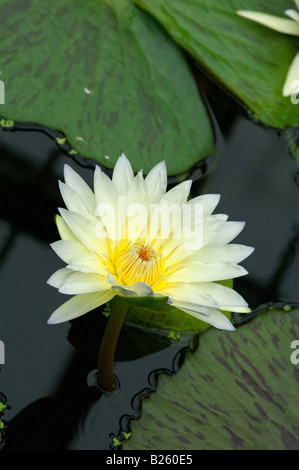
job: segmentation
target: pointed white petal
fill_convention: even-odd
[[[109,290],[110,286],[107,281],[107,277],[96,274],[90,273],[74,272],[69,276],[67,277],[63,285],[59,288],[59,292],[72,295],[77,294],[81,294]]]
[[[167,173],[166,166],[164,161],[159,163],[150,171],[145,179],[151,203],[155,203],[159,202],[161,198],[165,195],[167,187]]]
[[[181,308],[184,312],[204,322],[210,324],[216,328],[231,331],[235,331],[235,328],[227,317],[218,310],[214,308],[206,308],[208,315],[204,315],[201,311],[201,305],[198,308],[199,311],[186,309],[185,308]],[[176,307],[176,304],[173,305]]]
[[[52,276],[48,279],[47,284],[49,284],[51,286],[59,289],[64,283],[68,277],[74,272],[69,269],[63,268],[52,274]]]
[[[146,232],[148,221],[149,197],[147,187],[142,175],[142,172],[139,172],[136,176],[127,193],[127,234],[128,238],[132,241],[144,237]]]
[[[226,262],[198,263],[194,263],[190,266],[183,267],[172,274],[168,275],[167,281],[172,282],[201,282],[218,281],[240,277],[249,273],[242,267],[238,265]]]
[[[192,180],[187,180],[175,186],[171,189],[161,198],[160,203],[161,204],[166,204],[170,205],[175,204],[181,205],[186,203],[189,195],[192,183]]]
[[[227,221],[215,235],[216,236],[212,236],[210,241],[208,245],[211,246],[215,246],[224,245],[229,243],[235,238],[236,238],[243,229],[245,225],[245,222],[235,222]]]
[[[208,292],[194,284],[183,283],[178,286],[169,286],[165,289],[158,290],[160,294],[167,296],[174,302],[186,302],[201,306],[214,307],[218,308],[219,306],[218,302]]]
[[[97,166],[94,175],[94,185],[97,207],[96,211],[96,215],[107,232],[110,238],[116,239],[118,234],[118,225],[119,195],[118,191],[108,176]]]
[[[187,202],[187,204],[195,205],[197,204],[202,205],[203,209],[203,216],[208,216],[212,214],[218,204],[220,199],[220,195],[218,194],[206,194],[208,195],[204,195],[198,196],[194,198]]]
[[[206,317],[210,316],[209,315],[209,308],[201,305],[193,304],[189,302],[177,301],[176,301],[170,305],[174,307],[175,307],[187,312],[189,314],[196,317],[199,315]]]
[[[238,264],[252,254],[255,248],[239,244],[227,244],[229,245],[217,246],[207,246],[203,248],[195,255],[194,255],[193,259],[201,263],[207,263],[217,261],[229,262],[234,264]]]
[[[85,203],[85,199],[70,187],[63,182],[59,181],[59,186],[62,197],[67,208],[70,211],[78,213],[85,217],[95,224],[97,220],[94,214],[94,207],[92,213],[89,208]]]
[[[102,251],[103,247],[106,248],[106,240],[99,238],[99,236],[95,226],[89,221],[82,216],[76,213],[68,211],[65,209],[59,209],[60,213],[66,223],[71,230],[81,242],[89,249],[95,251]]]
[[[72,261],[68,264],[67,268],[71,269],[74,271],[80,271],[83,273],[93,273],[107,276],[107,269],[100,258],[96,254],[92,253],[87,253],[72,259]]]
[[[283,88],[283,95],[284,97],[289,96],[293,93],[292,92],[296,93],[296,95],[298,95],[299,83],[299,51],[295,56],[292,62],[288,71],[287,75]]]
[[[68,264],[72,262],[72,260],[84,254],[88,254],[89,251],[82,243],[71,240],[60,240],[51,244],[50,246],[61,259]]]
[[[111,289],[106,291],[101,292],[76,295],[70,299],[53,312],[48,321],[48,324],[55,324],[65,322],[81,316],[90,311],[108,302],[113,298],[114,294]]]
[[[220,309],[227,307],[247,307],[248,305],[242,296],[232,289],[217,283],[213,282],[203,282],[201,283],[196,283],[197,288],[204,293],[214,299],[214,303],[216,301]]]
[[[282,18],[268,14],[251,11],[239,10],[237,14],[243,17],[263,25],[268,27],[276,31],[287,34],[296,36],[299,35],[299,25],[295,22],[286,18]]]
[[[299,13],[296,11],[292,9],[289,9],[284,11],[285,15],[289,16],[292,19],[296,22],[299,23]]]
[[[248,307],[232,307],[226,306],[228,307],[221,307],[221,310],[230,312],[243,313],[249,313],[253,311]]]
[[[100,168],[101,167],[97,166],[94,173],[94,188],[96,200],[97,205],[106,204],[113,205],[116,209],[118,201],[118,192],[111,180]]]
[[[55,218],[55,222],[57,226],[60,237],[64,240],[73,240],[79,242],[79,240],[68,226],[61,216],[60,215],[56,215]]]
[[[112,179],[114,185],[120,195],[125,195],[127,192],[134,179],[134,173],[131,165],[129,161],[123,153],[118,159],[114,168]]]
[[[95,198],[94,194],[91,189],[86,183],[67,163],[64,167],[64,175],[65,183],[79,195],[83,200],[90,213],[94,214],[96,205]]]

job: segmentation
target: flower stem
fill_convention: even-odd
[[[113,372],[114,356],[117,343],[122,326],[128,309],[129,304],[117,296],[115,302],[113,309],[108,321],[102,340],[99,352],[98,365],[98,383],[102,390],[109,391],[113,391],[115,387]]]

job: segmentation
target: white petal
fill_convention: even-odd
[[[235,222],[227,221],[221,228],[215,236],[212,236],[210,241],[209,246],[215,246],[224,245],[229,243],[235,238],[236,238],[243,229],[245,225],[245,222]]]
[[[147,187],[144,180],[141,171],[136,176],[127,193],[127,237],[132,241],[141,238],[145,237],[146,232],[148,223],[149,198]]]
[[[112,179],[114,185],[120,195],[125,195],[134,179],[134,173],[131,165],[129,161],[123,153],[118,159],[114,168]]]
[[[102,291],[108,290],[110,287],[107,281],[107,277],[96,274],[90,273],[74,272],[69,276],[67,277],[63,285],[59,288],[59,292],[72,295],[77,294],[81,294]]]
[[[299,23],[299,13],[296,11],[292,9],[289,9],[284,11],[285,15],[289,16],[292,19],[296,22]]]
[[[124,297],[129,296],[151,296],[155,295],[151,287],[147,284],[143,282],[139,282],[131,286],[124,286],[119,284],[114,278],[111,274],[109,275],[108,276],[108,281],[112,286],[112,290],[119,295]]]
[[[210,316],[209,315],[209,308],[201,305],[193,304],[189,302],[176,301],[170,305],[177,308],[181,310],[185,311],[189,314],[196,317],[199,315],[206,317]]]
[[[298,95],[299,83],[299,53],[297,53],[294,58],[292,62],[288,71],[287,75],[283,88],[283,95],[284,97],[289,96],[294,92]]]
[[[59,209],[61,215],[71,230],[84,245],[89,249],[95,251],[101,251],[106,248],[107,243],[105,239],[100,238],[95,226],[82,216],[76,213],[68,211],[65,209]]]
[[[192,180],[187,180],[175,186],[171,189],[161,198],[160,203],[161,204],[166,204],[170,205],[175,204],[181,205],[187,202],[188,196],[189,196],[192,183]]]
[[[117,238],[118,230],[118,223],[119,195],[118,191],[108,176],[97,166],[94,175],[94,186],[97,206],[96,213],[97,217],[101,220],[102,225],[106,227],[107,232],[110,238],[114,239]]]
[[[249,313],[253,311],[248,307],[234,307],[230,306],[224,307],[222,305],[221,310],[230,312],[243,313]]]
[[[68,264],[72,262],[72,260],[84,254],[88,254],[89,250],[81,243],[76,241],[70,240],[60,240],[51,244],[50,246],[61,259]]]
[[[86,183],[67,163],[64,167],[64,175],[65,183],[79,195],[83,199],[85,204],[90,212],[94,215],[96,206],[95,201],[95,197],[90,187]]]
[[[80,271],[84,273],[93,273],[107,276],[107,269],[101,259],[97,255],[92,253],[87,253],[72,259],[72,261],[68,264],[67,268],[71,269],[74,271]]]
[[[118,192],[111,180],[100,168],[101,167],[97,166],[94,173],[94,188],[96,200],[96,205],[103,204],[108,204],[113,205],[116,209],[118,202]]]
[[[111,290],[101,292],[76,295],[70,299],[53,312],[48,321],[48,324],[55,324],[65,322],[81,316],[90,311],[108,302],[113,298],[114,294]]]
[[[69,269],[63,268],[54,273],[48,280],[47,283],[53,287],[58,288],[58,289],[63,285],[67,278],[74,272]]]
[[[197,288],[204,293],[214,299],[217,303],[220,309],[227,307],[231,308],[232,307],[247,307],[248,305],[241,295],[236,292],[236,291],[232,289],[217,283],[211,282],[201,283],[196,283]]]
[[[78,213],[85,217],[92,222],[96,223],[96,219],[94,214],[94,210],[92,213],[89,209],[81,195],[80,195],[70,187],[63,182],[59,181],[59,188],[65,204],[68,210],[74,212]]]
[[[202,313],[202,306],[195,306],[191,309],[186,308],[182,308],[174,302],[173,306],[179,308],[186,313],[206,323],[210,324],[216,328],[231,331],[235,331],[235,328],[227,317],[218,310],[214,308],[206,308],[204,313],[206,314]]]
[[[195,255],[194,259],[199,262],[204,263],[216,261],[220,261],[229,262],[237,264],[239,263],[251,255],[255,248],[239,244],[229,244],[222,246],[206,246]]]
[[[268,14],[251,11],[240,10],[236,13],[243,17],[261,24],[279,32],[291,35],[299,35],[299,25],[295,22],[286,18],[282,18]]]
[[[197,204],[202,205],[203,209],[203,216],[207,216],[212,214],[218,204],[220,199],[220,195],[218,194],[206,194],[208,195],[204,195],[198,196],[194,198],[187,202],[187,204],[195,205]]]
[[[194,284],[183,283],[178,286],[169,286],[165,289],[158,290],[160,294],[168,296],[174,302],[186,302],[201,306],[214,307],[218,308],[219,306],[218,302],[210,294],[200,287]]]
[[[79,242],[79,240],[72,231],[60,215],[56,215],[55,218],[55,222],[57,226],[60,237],[64,240],[73,240]]]
[[[150,171],[145,179],[151,203],[155,203],[159,202],[161,198],[165,195],[167,187],[167,173],[166,166],[164,161],[159,163]]]
[[[227,262],[198,263],[194,262],[191,266],[182,267],[172,274],[171,273],[167,279],[170,282],[201,282],[218,281],[240,277],[249,273],[242,267],[238,265]]]
[[[128,208],[130,205],[137,204],[141,204],[145,206],[146,207],[148,207],[149,203],[149,196],[148,189],[142,174],[142,171],[139,171],[137,175],[135,177],[128,191],[127,196],[127,200]]]

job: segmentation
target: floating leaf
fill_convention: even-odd
[[[74,149],[86,157],[93,158],[111,169],[122,151],[129,157],[136,172],[143,168],[146,173],[157,163],[165,159],[170,175],[186,172],[197,162],[214,152],[213,136],[207,114],[198,92],[195,81],[183,54],[159,24],[151,17],[128,0],[55,0],[48,2],[41,0],[3,1],[0,6],[1,27],[0,58],[1,79],[5,85],[5,101],[0,110],[5,126],[13,121],[34,122],[62,132]]]
[[[263,26],[238,16],[235,11],[249,9],[283,17],[285,9],[294,7],[293,1],[279,0],[251,0],[250,4],[245,0],[172,0],[134,0],[137,4],[143,7],[158,19],[173,38],[178,43],[200,63],[207,71],[240,99],[253,113],[256,118],[274,127],[283,128],[292,125],[299,126],[298,108],[291,101],[289,97],[282,97],[282,91],[289,67],[299,48],[299,40],[271,30]]]
[[[163,375],[159,376],[157,392],[152,394],[149,400],[143,400],[141,419],[131,422],[132,438],[122,444],[125,450],[139,449],[166,450],[219,449],[223,450],[236,449],[273,449],[299,449],[298,428],[299,402],[298,397],[299,367],[291,362],[291,354],[295,352],[290,348],[294,339],[298,338],[299,316],[299,307],[287,312],[275,308],[270,311],[265,310],[249,322],[237,328],[237,332],[224,332],[212,328],[200,335],[199,348],[195,353],[188,353],[184,364],[177,374],[171,377]]]

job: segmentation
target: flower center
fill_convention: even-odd
[[[154,248],[144,243],[136,243],[133,245],[128,245],[122,249],[116,254],[114,266],[120,282],[125,285],[132,285],[138,282],[144,282],[151,286],[152,286],[159,276],[160,270],[160,262],[158,254]]]

